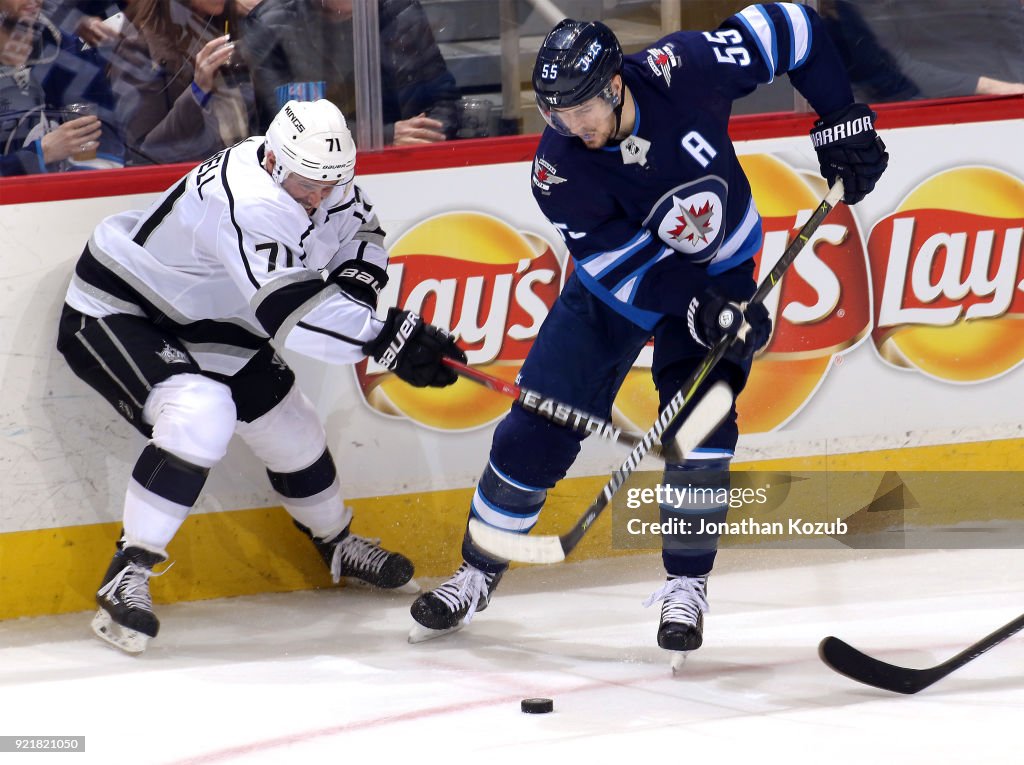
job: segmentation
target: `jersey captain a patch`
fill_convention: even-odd
[[[708,177],[675,188],[659,200],[648,219],[651,229],[656,224],[659,238],[674,250],[688,256],[695,262],[700,263],[712,259],[722,242],[725,201],[727,197],[727,186],[722,180],[714,177]]]

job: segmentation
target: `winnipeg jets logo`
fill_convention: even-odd
[[[659,48],[651,48],[647,50],[647,63],[656,76],[664,77],[666,85],[671,85],[672,69],[680,67],[680,61],[674,54],[673,46],[670,44]]]
[[[663,197],[656,207],[650,219],[660,221],[657,229],[659,237],[669,246],[682,254],[694,256],[694,262],[703,262],[712,258],[723,239],[725,185],[715,179],[707,178],[677,189]]]
[[[535,158],[532,179],[533,184],[543,191],[549,193],[551,186],[563,183],[567,180],[557,175],[555,171],[555,167],[540,157]]]
[[[677,205],[676,218],[679,225],[669,231],[668,235],[677,241],[686,241],[692,244],[701,243],[707,243],[709,234],[713,235],[714,231],[710,223],[714,210],[711,202],[707,201],[697,210],[691,204],[688,208],[679,199],[674,199]]]
[[[172,347],[165,340],[163,348],[156,354],[167,364],[188,364],[189,360],[186,354],[180,350]]]

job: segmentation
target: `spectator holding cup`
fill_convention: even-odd
[[[82,40],[62,34],[41,11],[41,0],[0,0],[0,176],[54,172],[74,168],[73,156],[92,153],[94,157],[103,135],[102,124],[97,111],[97,101],[109,103],[111,98],[101,63],[78,53]],[[68,103],[90,99],[91,112],[79,114]]]
[[[98,117],[96,105],[88,102],[67,104],[63,109],[69,120],[62,124],[61,128],[69,128],[73,129],[72,137],[81,139],[77,146],[77,150],[71,154],[70,159],[75,162],[84,162],[96,159],[101,131],[101,125]],[[88,134],[83,134],[84,129],[90,131]],[[75,129],[75,125],[80,126],[80,129]],[[71,146],[75,146],[73,140]]]

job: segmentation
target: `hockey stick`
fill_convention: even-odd
[[[568,531],[560,536],[530,536],[489,526],[472,517],[468,525],[470,536],[479,547],[500,559],[533,563],[552,563],[561,561],[575,548],[592,524],[608,505],[614,495],[665,431],[674,421],[725,353],[733,338],[723,337],[711,350],[697,368],[672,397],[655,422],[624,462],[614,473],[591,505]],[[835,205],[843,198],[843,181],[837,180],[779,259],[757,288],[749,302],[762,302],[778,282]],[[694,428],[706,426],[703,416],[694,423]],[[696,407],[687,422],[697,415]]]
[[[976,658],[1010,637],[1024,629],[1024,613],[1015,619],[946,661],[931,668],[921,669],[906,668],[881,661],[865,654],[838,638],[831,636],[824,638],[819,646],[819,655],[823,662],[835,671],[863,684],[898,693],[913,694],[933,684]]]
[[[634,448],[641,442],[641,436],[634,433],[625,432],[605,420],[576,409],[569,405],[529,389],[488,374],[447,356],[443,362],[462,377],[478,383],[490,389],[516,399],[523,408],[552,422],[585,435],[594,433]],[[660,458],[664,458],[661,447],[656,444],[651,449],[651,454]]]
[[[615,492],[634,470],[640,458],[633,459],[639,450],[644,455],[650,450],[648,438],[660,438],[666,424],[652,437],[653,428],[638,443],[625,464],[614,472],[612,479],[588,510],[567,533],[561,536],[532,536],[501,530],[473,518],[469,522],[469,529],[473,542],[488,553],[502,559],[531,563],[553,563],[561,561],[573,550],[593,522],[607,506]],[[730,412],[733,402],[732,390],[727,383],[720,381],[713,385],[693,408],[674,438],[673,444],[682,456],[697,448],[718,426]]]

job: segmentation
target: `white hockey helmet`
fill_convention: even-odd
[[[356,148],[342,112],[330,101],[322,99],[314,102],[289,100],[273,119],[265,136],[267,148],[275,153],[275,165],[272,176],[279,185],[292,173],[313,181],[346,185],[354,179]]]

